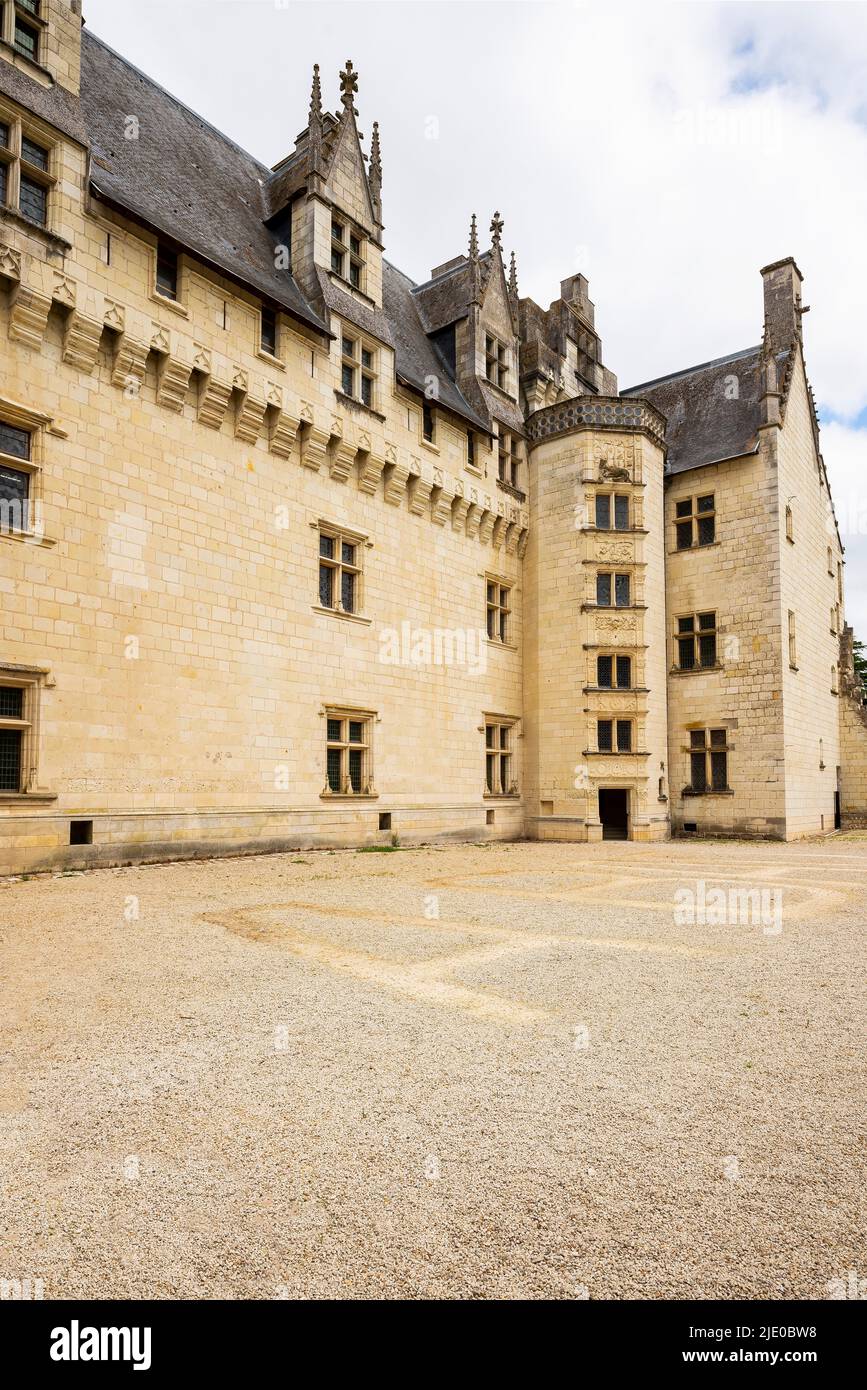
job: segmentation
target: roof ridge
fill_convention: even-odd
[[[152,87],[161,93],[178,108],[188,114],[253,163],[266,175],[271,176],[273,172],[271,168],[192,108],[171,92],[155,79],[129,60],[86,26],[82,31],[82,40],[92,40],[108,52],[129,70],[135,73]]]
[[[683,377],[690,375],[696,372],[739,360],[761,352],[761,343],[756,346],[740,350],[685,368],[622,389],[620,395],[629,395],[641,390]]]

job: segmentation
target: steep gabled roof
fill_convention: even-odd
[[[667,473],[676,473],[753,452],[757,448],[762,393],[761,350],[759,345],[622,390],[620,395],[648,399],[666,417]],[[788,352],[777,355],[778,372],[782,378]]]
[[[490,424],[472,407],[456,384],[438,351],[428,337],[419,315],[412,280],[383,258],[383,308],[390,327],[396,353],[396,369],[399,380],[423,392],[432,378],[436,378],[438,389],[437,404],[455,413],[483,432],[490,432]]]
[[[183,246],[220,271],[260,292],[302,323],[327,334],[327,326],[306,300],[289,272],[275,268],[275,237],[262,222],[268,213],[265,191],[272,175],[269,170],[85,29],[82,34],[81,113],[92,151],[91,182],[100,197]],[[134,113],[139,123],[137,140],[123,138],[129,114]]]

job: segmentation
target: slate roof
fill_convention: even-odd
[[[274,248],[278,240],[265,226],[267,189],[272,172],[159,86],[86,29],[82,33],[81,113],[92,150],[91,183],[100,196],[181,244],[209,264],[257,290],[299,320],[322,332],[329,332],[324,322],[305,299],[289,272],[275,269]],[[138,140],[124,139],[125,118],[134,112],[140,123]]]
[[[672,474],[753,452],[757,446],[761,412],[761,347],[752,347],[621,391],[621,396],[640,397],[651,402],[666,418],[667,472]],[[788,353],[777,355],[778,376],[781,381]],[[732,398],[730,377],[737,379],[737,398]]]
[[[414,294],[415,282],[383,258],[383,309],[390,328],[396,354],[396,369],[399,380],[423,392],[431,375],[438,379],[439,404],[461,416],[481,431],[490,432],[490,423],[471,406],[452,378],[439,352],[427,336],[419,316]]]

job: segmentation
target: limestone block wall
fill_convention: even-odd
[[[779,541],[780,553],[780,622],[783,640],[782,673],[787,834],[790,838],[833,829],[835,792],[844,766],[840,743],[840,635],[843,623],[842,554],[826,484],[816,455],[805,377],[799,351],[793,367],[784,420],[777,442]],[[794,614],[796,648],[794,665],[789,662],[787,627],[789,611]],[[792,542],[786,539],[785,506],[792,508]]]
[[[475,470],[466,468],[466,430],[439,416],[435,445],[421,447],[418,402],[395,388],[390,353],[382,351],[375,412],[338,401],[340,348],[299,332],[281,315],[278,359],[260,354],[256,298],[184,257],[179,306],[153,295],[154,240],[122,219],[80,204],[65,258],[51,256],[43,238],[10,226],[0,265],[0,417],[33,429],[40,534],[0,536],[0,666],[26,668],[38,687],[39,718],[32,734],[36,772],[25,796],[0,798],[0,871],[296,844],[452,836],[518,835],[522,828],[521,556],[527,532],[527,511],[496,488],[493,459],[481,440]],[[325,710],[335,705],[371,714],[375,798],[325,798]],[[355,536],[363,562],[361,611],[353,617],[319,611],[317,530],[321,522]],[[515,720],[516,797],[485,799],[484,721],[490,712]],[[485,577],[492,573],[511,587],[512,627],[508,646],[485,640]],[[69,846],[71,820],[92,821],[93,845]],[[38,314],[20,310],[35,294]]]
[[[663,838],[669,831],[664,781],[667,758],[662,535],[662,452],[658,443],[635,431],[581,429],[546,435],[532,445],[530,457],[530,508],[534,521],[525,558],[525,697],[528,761],[528,831],[542,838],[598,839],[602,833],[599,811],[599,788],[624,789],[628,795],[630,835],[638,839]],[[630,656],[634,681],[628,690],[598,688],[597,659],[601,653]],[[623,530],[599,530],[595,524],[596,493],[629,497],[630,526]],[[622,609],[597,607],[596,575],[600,571],[630,575],[630,604]],[[631,751],[600,751],[597,739],[598,719],[632,721]]]
[[[784,771],[779,576],[777,553],[777,491],[775,470],[762,453],[677,474],[668,479],[665,496],[665,522],[670,784],[673,826],[678,833],[693,825],[698,833],[786,836],[785,775]],[[729,791],[690,796],[690,730],[727,730]],[[684,673],[678,671],[677,618],[700,613],[716,613],[717,667]],[[682,551],[676,548],[675,518],[678,501],[713,493],[715,500],[715,543]]]

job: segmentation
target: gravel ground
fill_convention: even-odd
[[[384,853],[326,852],[123,869],[0,883],[3,1061],[0,1083],[0,1278],[42,1278],[46,1298],[826,1298],[828,1281],[867,1272],[863,1233],[863,949],[867,863],[863,836],[794,845],[730,843],[454,846]],[[783,923],[677,924],[674,893],[699,884],[782,891]]]

